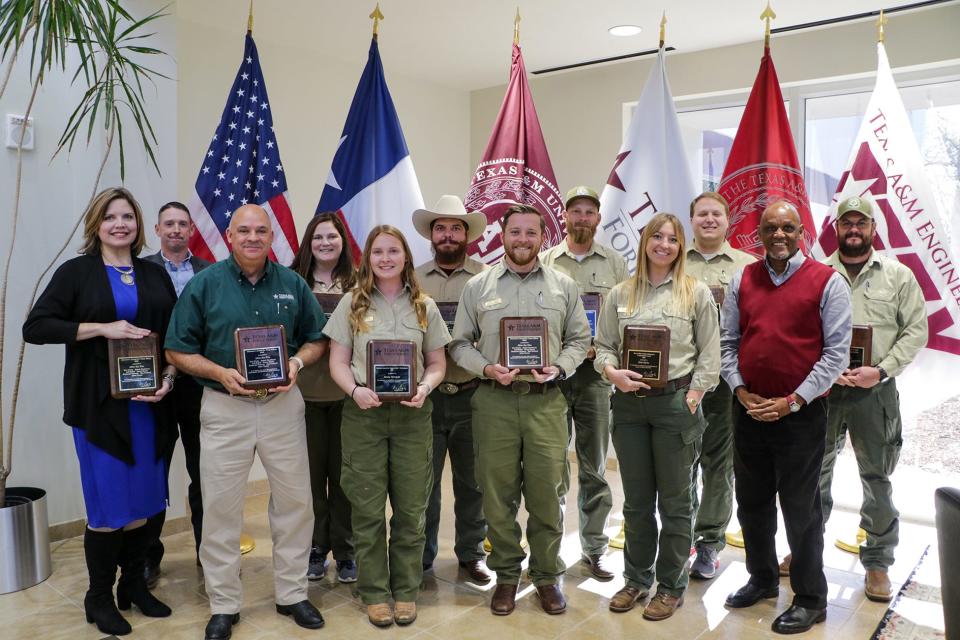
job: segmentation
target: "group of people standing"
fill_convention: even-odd
[[[339,216],[323,212],[310,221],[291,269],[269,260],[273,231],[264,209],[246,204],[230,215],[230,256],[212,265],[190,255],[187,244],[193,228],[186,206],[170,202],[158,211],[159,253],[142,260],[145,220],[133,195],[119,187],[99,193],[86,211],[82,255],[60,266],[23,326],[29,343],[65,343],[64,422],[73,428],[88,519],[84,542],[90,585],[84,603],[87,619],[105,633],[124,635],[132,629],[119,610],[135,604],[145,615],[163,617],[172,612],[149,591],[158,576],[170,460],[178,424],[186,456],[192,524],[212,614],[204,634],[208,640],[229,639],[241,608],[240,545],[244,491],[255,452],[269,479],[276,610],[307,629],[323,627],[323,617],[307,597],[307,581],[324,577],[332,551],[338,581],[355,583],[372,625],[414,623],[422,577],[437,557],[442,474],[448,454],[452,465],[456,556],[467,579],[483,584],[497,577],[489,608],[497,616],[513,612],[526,553],[517,516],[522,499],[527,512],[528,576],[548,614],[565,612],[560,551],[572,440],[578,464],[579,535],[584,565],[597,580],[611,580],[604,529],[613,501],[604,473],[611,436],[624,488],[624,587],[609,600],[610,611],[625,613],[647,598],[643,618],[662,621],[681,607],[688,577],[715,577],[736,490],[750,581],[726,600],[728,607],[745,607],[778,594],[780,572],[788,571],[795,600],[772,626],[780,633],[804,632],[827,615],[822,553],[833,460],[850,432],[865,488],[862,521],[868,539],[861,549],[868,598],[887,599],[898,523],[889,484],[902,439],[894,378],[927,340],[922,293],[908,268],[873,253],[873,208],[866,198],[847,198],[837,209],[838,252],[822,265],[799,251],[803,228],[793,206],[778,201],[764,211],[758,232],[767,254],[760,262],[728,245],[729,207],[720,194],[705,192],[690,203],[691,241],[679,217],[658,212],[642,230],[633,276],[620,254],[594,240],[602,216],[596,191],[576,186],[565,197],[565,241],[543,253],[544,214],[523,203],[509,207],[500,220],[503,258],[489,267],[467,256],[468,245],[484,233],[488,220],[452,195],[412,214],[415,229],[431,242],[434,260],[416,266],[404,234],[388,224],[371,229],[358,260]],[[163,347],[162,386],[153,394],[122,400],[111,398],[106,341],[143,338],[152,332]],[[235,359],[235,329],[282,324],[289,358],[287,382],[265,393],[249,389]],[[368,376],[371,341],[411,341],[415,386],[402,402],[379,396]],[[544,364],[536,368],[507,367],[502,352],[501,320],[542,319]],[[655,384],[628,365],[626,333],[637,327],[667,328],[666,384]],[[852,325],[872,325],[872,361],[850,368]],[[779,567],[774,542],[778,496],[792,555]],[[329,314],[322,311],[316,293],[342,296]]]

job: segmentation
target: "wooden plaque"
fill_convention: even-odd
[[[500,364],[511,370],[518,369],[522,372],[539,371],[550,364],[549,353],[548,322],[546,318],[538,316],[528,317],[506,317],[500,319]]]
[[[340,293],[321,293],[315,292],[314,294],[324,313],[328,316],[332,314],[344,294]]]
[[[849,369],[854,369],[859,367],[872,365],[872,326],[868,325],[857,325],[853,325],[850,352]]]
[[[725,287],[722,285],[709,285],[709,288],[713,296],[714,301],[718,308],[722,307],[725,297]]]
[[[448,331],[452,334],[458,305],[458,302],[436,302],[437,307],[447,327]]]
[[[140,395],[153,395],[160,386],[159,365],[160,361],[159,352],[158,335],[152,332],[142,339],[108,339],[108,353],[111,396],[116,399],[125,399]]]
[[[592,339],[596,337],[597,327],[597,323],[602,303],[602,294],[594,292],[589,292],[580,296],[583,303],[584,308],[590,327]]]
[[[621,368],[637,372],[643,376],[643,382],[654,388],[662,388],[666,386],[668,379],[670,344],[670,328],[662,325],[629,325],[624,328],[621,357]]]
[[[418,380],[416,366],[416,345],[413,341],[399,340],[372,340],[367,343],[367,386],[375,392],[381,401],[406,401],[412,399],[415,394]]]
[[[285,385],[288,381],[288,357],[284,325],[270,325],[261,327],[239,328],[235,329],[235,342],[237,369],[246,381],[243,386],[248,389],[263,390]]]

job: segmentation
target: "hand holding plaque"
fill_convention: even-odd
[[[621,368],[639,373],[642,377],[643,382],[654,388],[664,388],[668,381],[669,356],[670,348],[670,328],[662,325],[629,325],[624,328],[621,356]]]
[[[159,369],[159,355],[158,334],[151,332],[145,337],[138,339],[125,338],[119,339],[108,339],[108,353],[111,397],[118,399],[127,399],[140,395],[152,395],[160,388]]]
[[[853,325],[850,350],[849,369],[855,369],[860,367],[872,365],[872,326],[868,325]]]
[[[372,340],[367,343],[367,386],[375,392],[381,401],[409,401],[416,393],[417,374],[416,367],[416,345],[413,341],[399,340]]]
[[[507,317],[500,319],[500,364],[510,370],[519,369],[521,373],[527,373],[533,370],[539,370],[550,364],[549,353],[548,323],[546,318],[538,316],[528,317]]]
[[[256,390],[255,398],[262,399],[266,397],[268,389],[284,386],[288,383],[288,358],[284,325],[271,325],[259,327],[235,329],[235,342],[237,369],[246,382],[242,386],[247,389]]]
[[[590,328],[591,334],[591,338],[596,338],[597,324],[602,303],[602,297],[600,293],[592,292],[580,295]]]

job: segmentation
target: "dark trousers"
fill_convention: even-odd
[[[791,586],[795,594],[793,604],[808,608],[826,608],[827,585],[823,569],[823,519],[819,489],[819,483],[827,423],[827,405],[825,399],[818,399],[773,423],[757,421],[747,415],[745,407],[733,399],[735,488],[738,505],[737,515],[743,532],[747,567],[751,583],[763,588],[778,585],[779,579],[775,540],[777,525],[776,500],[779,499],[792,558],[790,574]]]
[[[340,484],[342,463],[341,446],[341,423],[344,401],[326,402],[306,401],[305,409],[306,435],[314,518],[312,543],[324,558],[331,550],[336,561],[352,560],[354,556],[351,522],[351,508]]]
[[[199,417],[202,388],[192,377],[184,376],[178,378],[172,394],[180,436],[184,451],[186,469],[189,477],[188,500],[196,550],[199,551],[203,514],[199,466],[200,452],[200,422]],[[147,525],[151,540],[147,549],[147,562],[158,567],[164,554],[164,547],[160,539],[166,515],[165,509],[148,519]],[[168,476],[172,454],[172,447],[166,465]]]

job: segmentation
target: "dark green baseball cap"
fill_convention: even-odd
[[[581,198],[586,198],[594,202],[599,209],[600,205],[600,200],[596,191],[589,187],[583,185],[574,187],[567,192],[565,198],[565,208],[569,208],[571,202],[576,199]]]
[[[873,205],[871,201],[865,197],[853,196],[845,199],[839,203],[837,211],[837,220],[847,213],[853,212],[862,214],[865,217],[872,220],[874,216],[873,211]]]

